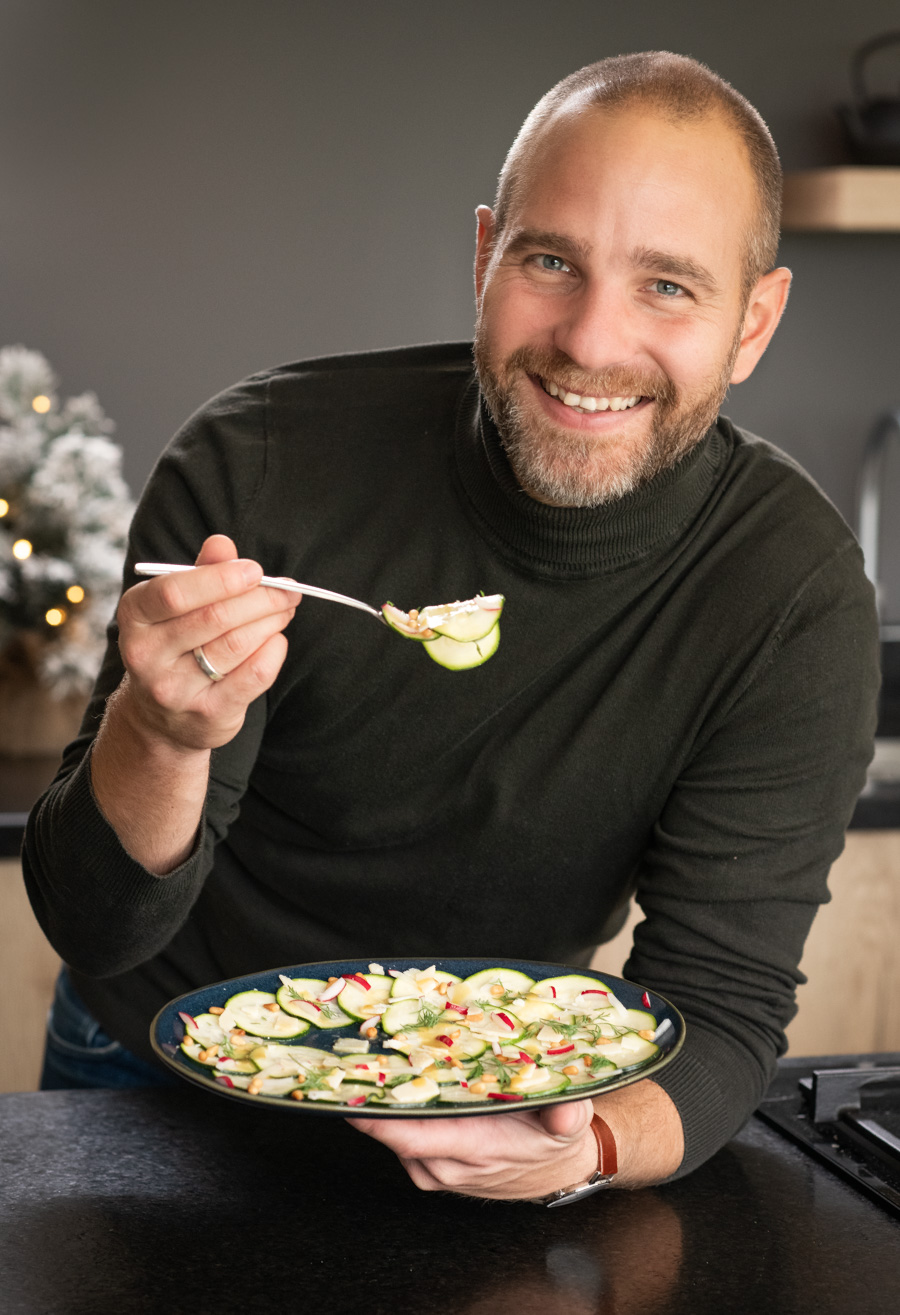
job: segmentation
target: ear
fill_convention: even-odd
[[[744,319],[741,341],[730,383],[740,383],[752,373],[773,335],[786,305],[792,277],[789,269],[782,267],[769,272],[760,279],[751,293]]]
[[[492,209],[484,204],[476,208],[477,225],[475,265],[474,270],[476,301],[480,303],[486,279],[486,274],[492,253],[495,235],[495,219]]]

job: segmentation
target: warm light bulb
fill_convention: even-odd
[[[74,584],[67,588],[66,595],[68,600],[74,604],[82,602],[85,596],[85,590],[80,585]]]
[[[59,608],[51,608],[45,614],[45,620],[51,626],[55,627],[63,624],[66,618],[66,614],[64,610]]]
[[[13,556],[18,560],[23,561],[29,557],[33,550],[31,542],[26,539],[20,539],[15,541],[12,547]]]
[[[4,499],[0,497],[0,517],[3,517],[7,515],[9,511],[9,503]]]
[[[50,398],[45,395],[36,395],[32,401],[32,407],[35,412],[39,414],[45,414],[51,409],[52,403]]]

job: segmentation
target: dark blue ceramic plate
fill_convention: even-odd
[[[625,1007],[643,1008],[644,987],[594,970],[542,962],[477,958],[450,958],[431,960],[421,957],[396,959],[362,959],[295,965],[216,983],[172,1000],[158,1013],[151,1026],[151,1043],[158,1057],[179,1076],[208,1091],[249,1104],[273,1106],[318,1115],[425,1118],[492,1114],[547,1106],[600,1094],[656,1074],[675,1057],[684,1042],[685,1022],[678,1010],[666,999],[651,990],[646,991],[657,1026],[667,1019],[671,1024],[660,1038],[657,1057],[603,1079],[557,1094],[531,1098],[515,1105],[493,1100],[405,1108],[383,1108],[374,1103],[358,1108],[265,1095],[228,1087],[211,1073],[210,1069],[194,1062],[179,1049],[186,1032],[179,1013],[195,1015],[208,1012],[211,1006],[222,1006],[236,993],[255,989],[274,993],[281,985],[279,975],[325,979],[355,972],[367,972],[372,961],[400,970],[431,965],[462,978],[487,968],[503,967],[521,971],[535,980],[575,972],[609,984]],[[358,1035],[354,1026],[337,1029],[309,1029],[295,1044],[329,1049],[336,1038]]]

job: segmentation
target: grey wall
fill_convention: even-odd
[[[846,96],[848,55],[860,41],[899,24],[896,0],[758,0],[751,6],[712,0],[646,0],[625,5],[596,0],[417,0],[134,0],[0,0],[0,343],[22,342],[49,355],[69,392],[93,388],[117,423],[131,484],[138,488],[170,432],[207,396],[257,367],[310,354],[468,336],[473,321],[470,271],[474,205],[491,199],[497,170],[522,117],[551,83],[587,61],[619,51],[663,47],[700,57],[744,91],[769,121],[787,168],[840,162],[843,153],[829,111]],[[796,276],[786,320],[755,376],[735,391],[727,407],[734,419],[789,449],[850,516],[861,446],[877,414],[900,403],[900,236],[823,235],[786,237],[782,256]],[[896,543],[895,607],[900,616],[900,542]]]

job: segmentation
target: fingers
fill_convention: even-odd
[[[287,644],[282,632],[291,620],[299,600],[297,596],[258,587],[263,572],[259,563],[237,558],[234,541],[223,535],[209,536],[197,556],[197,569],[154,578],[126,590],[118,606],[119,647],[127,673],[128,702],[144,727],[182,747],[211,748],[226,742],[239,730],[248,705],[273,684],[286,655]],[[216,682],[201,670],[193,655],[201,645],[208,662],[224,678]]]
[[[543,1109],[540,1113],[540,1121],[544,1131],[557,1139],[570,1140],[582,1136],[591,1121],[594,1111],[590,1100],[559,1104]]]
[[[394,1150],[413,1182],[422,1190],[448,1190],[482,1198],[517,1199],[541,1195],[587,1177],[596,1165],[596,1147],[589,1128],[594,1108],[588,1099],[533,1112],[524,1111],[480,1118],[387,1120],[356,1118],[348,1120],[354,1127]]]
[[[124,605],[127,616],[138,624],[152,625],[185,616],[204,607],[213,607],[224,601],[253,591],[271,607],[270,591],[257,588],[263,572],[259,564],[245,559],[233,559],[203,564],[199,569],[159,576],[136,585],[127,591],[120,604],[120,613]]]

